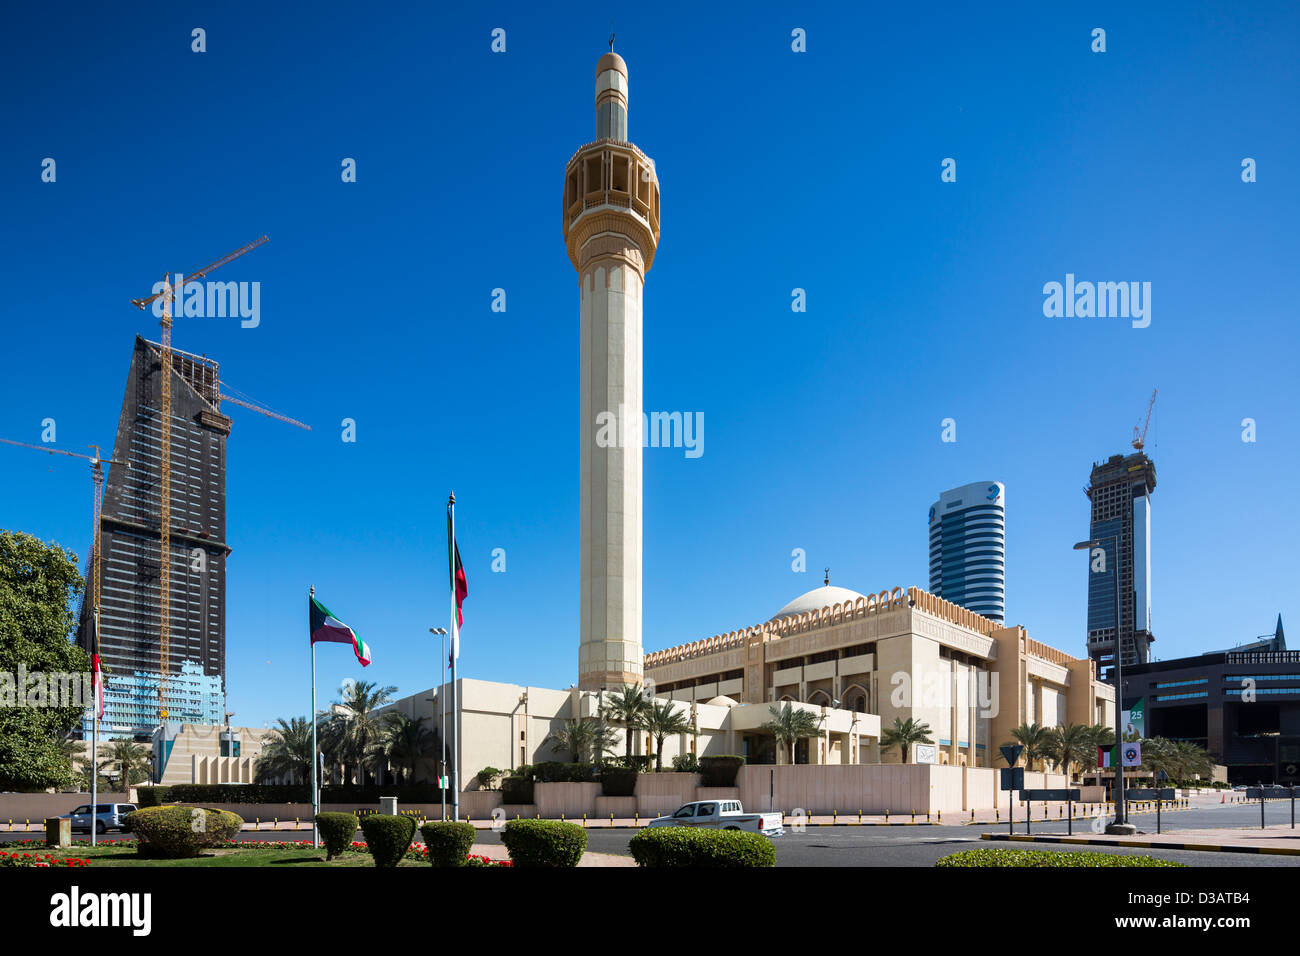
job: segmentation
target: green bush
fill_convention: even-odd
[[[139,786],[137,790],[137,799],[136,804],[138,808],[145,808],[163,805],[169,798],[169,792],[170,788],[161,786]]]
[[[674,757],[672,760],[672,767],[675,772],[679,772],[698,773],[700,765],[697,755],[693,753],[685,753]]]
[[[242,818],[232,812],[216,809],[173,806],[159,806],[140,809],[128,814],[125,820],[125,827],[140,838],[139,853],[143,856],[154,856],[166,858],[197,857],[202,849],[229,841],[238,834],[244,822]]]
[[[406,854],[411,845],[416,827],[416,820],[410,816],[375,814],[363,818],[360,824],[370,853],[376,867],[396,867]]]
[[[634,796],[638,773],[635,768],[607,767],[602,769],[601,778],[602,794],[606,796],[615,796],[619,797]]]
[[[534,785],[533,780],[520,776],[503,777],[502,784],[502,802],[507,805],[534,804]]]
[[[341,812],[328,812],[315,815],[315,821],[327,853],[327,860],[332,860],[346,850],[352,843],[359,825],[355,814]]]
[[[477,777],[479,784],[482,789],[492,789],[492,782],[501,775],[501,771],[497,768],[489,766],[479,771]]]
[[[213,804],[282,803],[311,803],[310,785],[304,784],[282,785],[248,784],[177,784],[168,788],[166,799],[173,802]],[[401,786],[321,786],[321,803],[355,803],[359,805],[378,805],[380,796],[396,796],[402,804],[437,804],[442,798],[442,792],[436,784],[412,784]]]
[[[589,764],[548,761],[532,765],[528,770],[528,777],[535,782],[592,782],[595,778],[595,768]]]
[[[654,758],[649,755],[634,755],[630,757],[623,755],[607,757],[603,761],[605,769],[609,767],[634,769],[640,772],[649,772],[652,766]]]
[[[1126,855],[1081,851],[1055,851],[996,848],[985,848],[958,852],[944,857],[935,862],[935,867],[1184,867],[1183,863],[1146,856]]]
[[[733,787],[739,770],[745,763],[745,757],[737,755],[721,755],[700,757],[698,763],[701,778],[701,785],[705,787]]]
[[[502,843],[508,849],[514,867],[576,867],[586,848],[587,840],[585,829],[575,824],[557,821],[539,820],[514,820],[507,822],[502,832]]]
[[[776,854],[772,841],[762,835],[740,831],[695,829],[683,827],[656,827],[643,829],[630,840],[629,848],[638,865],[644,867],[775,867]]]
[[[476,836],[476,830],[471,824],[464,822],[444,821],[426,823],[419,829],[425,841],[429,863],[436,867],[453,867],[466,865],[468,857]]]

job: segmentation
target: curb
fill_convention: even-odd
[[[1276,855],[1300,856],[1300,848],[1265,847],[1230,844],[1226,845],[1160,842],[1098,838],[1087,838],[1062,835],[1014,835],[985,833],[980,836],[982,840],[1009,842],[1056,843],[1087,846],[1094,845],[1156,849]]]

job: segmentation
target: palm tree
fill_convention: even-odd
[[[567,751],[574,755],[574,762],[587,764],[589,754],[595,751],[602,755],[614,751],[618,734],[611,728],[602,726],[595,718],[585,717],[567,720],[559,729],[551,731],[542,742],[551,744],[551,749],[556,752]]]
[[[817,714],[812,711],[794,708],[787,702],[781,706],[771,705],[769,711],[773,719],[761,725],[759,729],[772,734],[779,746],[789,746],[790,763],[794,764],[796,760],[795,747],[798,740],[821,736],[820,720]]]
[[[1094,771],[1098,769],[1097,748],[1109,748],[1115,744],[1114,729],[1103,725],[1095,724],[1085,726],[1086,733],[1085,737],[1090,746],[1080,759],[1080,766],[1081,772]]]
[[[136,745],[129,737],[120,737],[113,740],[109,757],[100,764],[99,771],[108,771],[115,763],[119,769],[120,784],[123,791],[130,786],[148,779],[149,775],[148,766],[152,758],[152,752],[147,748]]]
[[[373,765],[373,751],[371,745],[382,738],[384,718],[378,711],[391,703],[397,688],[393,686],[378,687],[374,682],[360,681],[347,684],[342,699],[332,706],[332,715],[327,721],[329,750],[335,762],[343,767],[345,785],[350,782],[351,769],[355,766],[358,784],[362,783],[364,766]]]
[[[649,705],[649,699],[640,685],[626,684],[618,691],[614,691],[602,706],[601,716],[605,719],[622,725],[626,729],[625,754],[630,766],[632,754],[634,734],[645,727],[645,715]]]
[[[305,717],[295,717],[287,722],[282,718],[278,719],[278,727],[272,729],[271,736],[256,763],[255,774],[257,782],[263,783],[270,779],[276,778],[294,783],[305,783],[310,780],[312,765],[312,729],[310,721]]]
[[[1024,723],[1010,731],[1011,735],[1015,741],[1023,746],[1024,750],[1023,755],[1025,759],[1027,768],[1032,769],[1033,762],[1037,759],[1047,756],[1046,751],[1048,740],[1048,730],[1036,723]]]
[[[390,766],[397,770],[402,786],[413,782],[416,767],[420,761],[440,751],[437,729],[425,727],[426,718],[422,716],[413,719],[398,711],[386,713],[383,738],[375,744],[380,757]]]
[[[1187,779],[1191,777],[1205,778],[1213,775],[1213,760],[1205,749],[1189,741],[1176,741],[1175,746],[1181,761],[1180,781],[1186,783]]]
[[[660,701],[651,699],[644,716],[644,728],[654,740],[656,749],[656,772],[662,771],[662,757],[664,742],[668,737],[697,732],[686,710],[677,709],[671,700]]]
[[[1067,786],[1072,776],[1074,765],[1085,763],[1090,752],[1095,764],[1096,750],[1091,729],[1085,725],[1069,724],[1064,727],[1050,728],[1047,732],[1044,753],[1058,768],[1062,768],[1067,776]]]
[[[898,746],[903,764],[907,764],[911,745],[918,743],[932,744],[931,729],[928,724],[911,718],[905,719],[896,717],[893,726],[885,729],[881,737],[881,746],[886,750]]]

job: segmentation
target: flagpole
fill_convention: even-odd
[[[311,708],[310,717],[312,729],[311,782],[311,794],[313,814],[313,848],[319,848],[319,834],[316,820],[319,810],[319,798],[317,768],[318,761],[317,754],[316,679],[316,660],[315,641],[311,639]],[[311,602],[314,597],[314,586],[310,586],[309,591],[309,631],[310,627]]]
[[[455,556],[456,546],[454,511],[455,501],[454,491],[449,496],[448,508],[449,522],[449,564],[451,580],[450,608],[451,652],[451,661],[453,744],[451,749],[452,763],[452,798],[453,820],[459,820],[459,772],[460,740],[459,736],[460,722],[457,680],[458,672],[457,666],[459,645],[456,606]]]
[[[91,777],[90,845],[94,848],[97,844],[96,838],[97,832],[97,756],[99,713],[99,697],[98,682],[92,690],[93,697],[92,706],[93,721],[92,726],[92,745],[90,757]],[[96,606],[94,613],[95,642],[94,653],[98,654],[98,607]]]

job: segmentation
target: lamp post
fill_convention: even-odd
[[[1115,719],[1116,753],[1118,757],[1115,768],[1115,800],[1116,816],[1115,821],[1106,827],[1106,833],[1128,835],[1136,833],[1136,827],[1127,822],[1123,762],[1123,691],[1120,587],[1119,578],[1120,566],[1118,556],[1120,542],[1118,533],[1100,538],[1076,543],[1073,549],[1091,552],[1093,548],[1100,547],[1102,542],[1108,540],[1114,543],[1112,553],[1115,582],[1115,681],[1116,692]]]
[[[443,779],[446,767],[445,720],[445,698],[444,694],[446,677],[447,656],[446,651],[446,641],[447,629],[440,627],[429,627],[429,633],[442,636],[442,645],[440,679],[438,695],[439,711],[439,743],[440,747],[439,762],[439,785],[441,800],[442,819],[446,821],[446,793]]]

